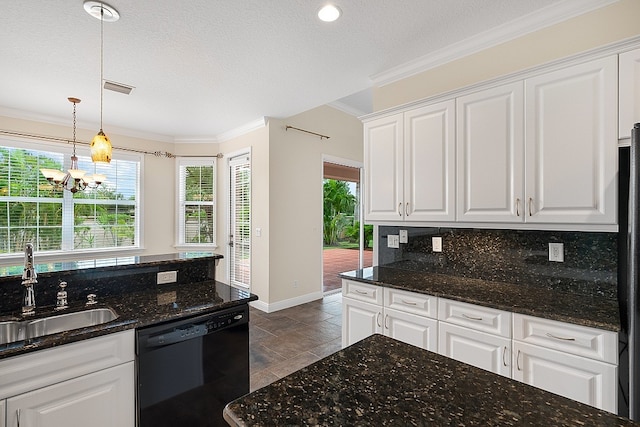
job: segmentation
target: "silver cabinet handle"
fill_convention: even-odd
[[[519,362],[520,354],[521,352],[522,351],[518,350],[516,359],[517,365],[517,370],[520,371],[521,371],[521,368]]]
[[[387,314],[386,313],[384,321],[385,325],[385,328],[388,329],[389,329],[388,321],[389,315]]]
[[[562,337],[556,336],[550,333],[546,333],[546,336],[551,338],[566,341],[573,341],[577,340],[575,338],[567,337]]]
[[[516,216],[520,217],[520,200],[518,197],[516,200]]]
[[[401,302],[407,305],[409,305],[416,306],[417,304],[416,302],[408,301],[407,301],[403,299],[402,298]]]
[[[405,216],[409,216],[409,202],[407,202],[405,208]]]
[[[484,319],[481,317],[475,317],[467,315],[464,313],[462,313],[462,316],[465,318],[472,320],[478,321],[482,321]]]
[[[398,211],[399,216],[402,216],[402,210],[401,212],[402,204],[403,203],[399,203],[397,211]]]
[[[358,289],[355,289],[355,292],[359,294],[365,295],[369,295],[369,293],[365,291],[362,291]]]
[[[506,368],[507,365],[506,358],[505,358],[507,350],[507,347],[505,346],[504,345],[502,358],[503,360],[503,364]]]
[[[17,427],[20,427],[20,409],[18,409],[16,410],[17,422]]]
[[[380,320],[381,312],[378,312],[376,318],[376,322],[378,327],[382,327],[381,323],[380,325]]]
[[[529,216],[532,216],[532,206],[533,200],[530,196],[528,205],[529,209]]]

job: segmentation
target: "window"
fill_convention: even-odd
[[[37,252],[68,252],[92,250],[96,251],[139,247],[139,194],[140,156],[118,156],[109,164],[93,164],[88,156],[82,156],[83,150],[78,150],[79,167],[89,174],[102,173],[108,178],[97,188],[84,190],[77,193],[55,190],[40,172],[41,168],[67,170],[70,162],[69,148],[0,140],[0,256],[22,254],[26,243],[33,243]]]
[[[178,163],[178,191],[179,195],[178,208],[178,246],[215,246],[215,179],[216,165],[215,158],[179,158]]]

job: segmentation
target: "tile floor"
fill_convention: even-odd
[[[338,293],[327,296],[319,300],[271,313],[266,313],[250,307],[250,389],[253,391],[325,357],[341,349],[342,321],[342,295]]]

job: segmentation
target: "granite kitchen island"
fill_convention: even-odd
[[[359,342],[227,405],[223,416],[231,426],[317,426],[406,426],[476,425],[489,426],[552,426],[569,425],[592,426],[622,426],[639,425],[630,420],[474,367],[381,335],[374,335]]]

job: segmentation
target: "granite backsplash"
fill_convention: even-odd
[[[185,257],[181,254],[164,255],[123,258],[122,263],[115,258],[101,260],[90,265],[80,262],[45,264],[36,264],[38,283],[34,286],[37,307],[51,306],[55,305],[58,284],[62,281],[68,282],[67,290],[69,302],[86,300],[86,296],[91,293],[97,294],[97,298],[118,296],[130,293],[142,292],[150,286],[156,286],[158,272],[177,271],[177,285],[215,280],[215,263],[218,256],[213,254],[201,254],[202,258],[197,257]],[[24,290],[21,284],[21,268],[18,276],[15,268],[3,268],[4,272],[0,277],[0,313],[20,311]]]
[[[512,230],[500,230],[379,226],[378,265],[400,269],[424,271],[478,279],[544,287],[559,291],[617,299],[618,233]],[[548,257],[549,243],[564,243],[564,262],[551,262]],[[387,247],[387,236],[399,234],[400,229],[408,231],[408,242],[397,249]],[[437,253],[432,251],[432,239],[435,235],[442,237],[443,252]]]

